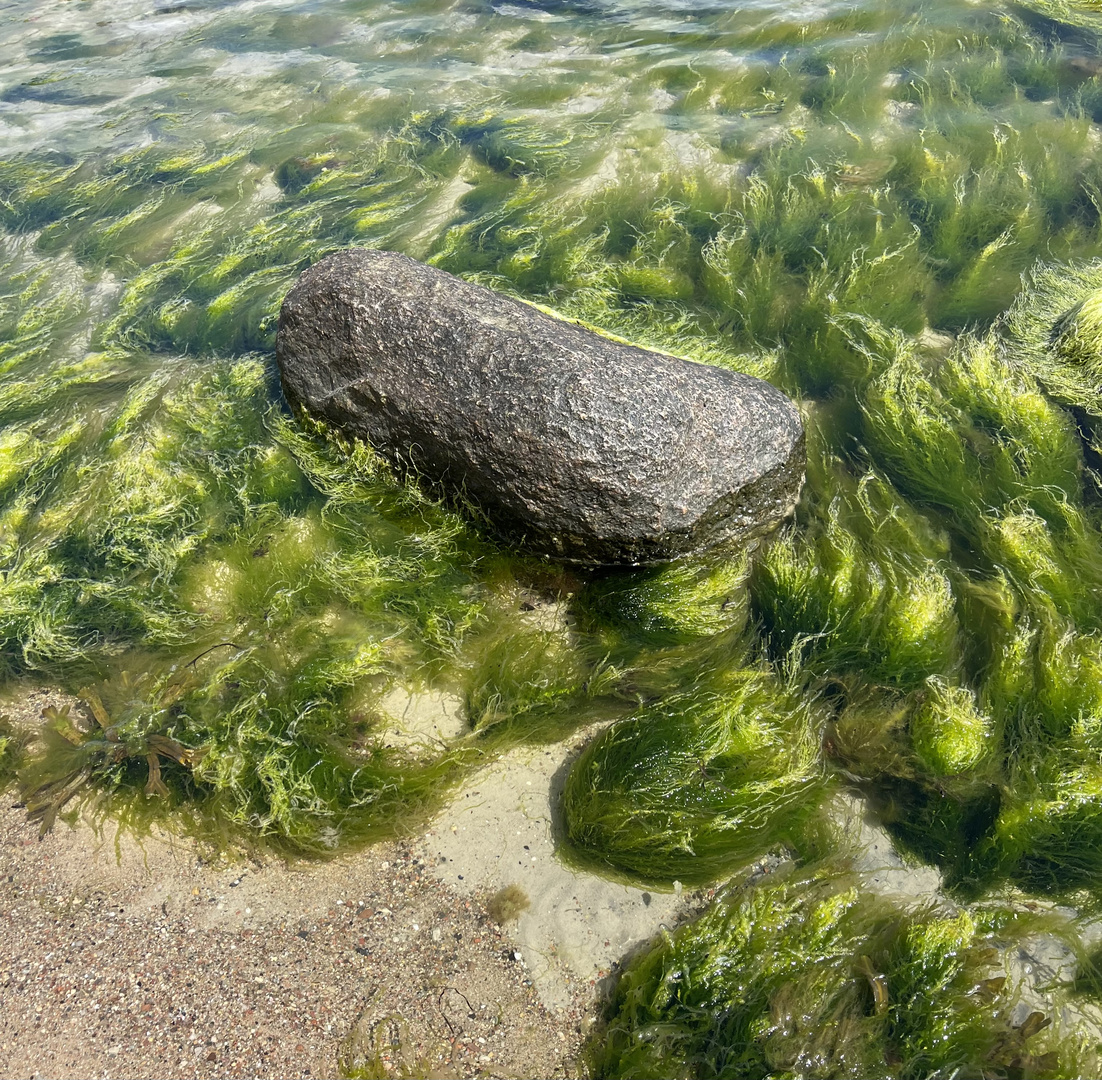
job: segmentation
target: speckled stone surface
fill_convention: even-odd
[[[784,394],[759,379],[626,345],[397,254],[351,248],[327,257],[304,273],[286,298],[281,312],[277,352],[287,401],[369,443],[394,465],[478,506],[504,537],[539,553],[579,563],[655,563],[743,541],[774,526],[792,511],[804,474],[804,434],[797,409]]]

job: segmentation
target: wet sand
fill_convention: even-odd
[[[61,822],[42,839],[10,791],[0,811],[0,1075],[7,1077],[316,1077],[352,1073],[430,1077],[567,1077],[582,1074],[581,1048],[620,959],[661,930],[690,915],[707,896],[654,894],[569,869],[555,858],[554,791],[582,736],[563,746],[515,751],[468,778],[425,833],[320,863],[206,852],[192,840],[157,834],[139,839],[114,827]],[[500,924],[489,914],[494,894],[511,884],[528,901],[517,919]],[[24,696],[14,710],[24,725],[34,724],[45,706],[67,700],[45,690]],[[421,707],[416,723],[444,723],[449,702],[439,701],[435,720]]]

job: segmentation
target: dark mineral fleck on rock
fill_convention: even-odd
[[[280,315],[278,358],[287,401],[366,442],[401,471],[412,471],[437,489],[475,504],[507,539],[554,558],[590,564],[659,562],[746,540],[772,528],[792,511],[804,472],[803,428],[796,408],[782,392],[755,378],[626,345],[398,254],[353,248],[329,256],[304,273],[286,298]]]

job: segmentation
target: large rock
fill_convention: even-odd
[[[353,248],[329,256],[304,273],[282,304],[277,355],[287,400],[368,443],[402,471],[412,470],[439,489],[474,502],[507,538],[554,557],[584,563],[652,563],[743,540],[770,528],[791,512],[803,478],[803,429],[795,406],[781,392],[761,380],[619,343],[401,255]]]

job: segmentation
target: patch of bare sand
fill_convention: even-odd
[[[360,1060],[382,1057],[414,1076],[566,1076],[574,1074],[584,1009],[581,1003],[554,1016],[541,1006],[514,948],[475,897],[460,896],[426,873],[423,858],[407,845],[390,844],[332,863],[206,862],[191,845],[156,836],[139,845],[127,837],[59,826],[41,842],[21,809],[5,806],[0,817],[0,1074],[6,1077],[321,1076],[335,1074],[341,1054]]]
[[[657,892],[611,881],[565,864],[557,855],[560,827],[556,814],[562,786],[570,763],[595,730],[586,728],[564,743],[550,747],[518,748],[489,765],[470,779],[435,820],[421,847],[434,874],[452,890],[473,897],[514,887],[528,904],[520,912],[514,935],[543,1004],[553,1011],[569,1010],[576,999],[597,994],[623,962],[664,928],[670,928],[697,912],[713,893]]]

